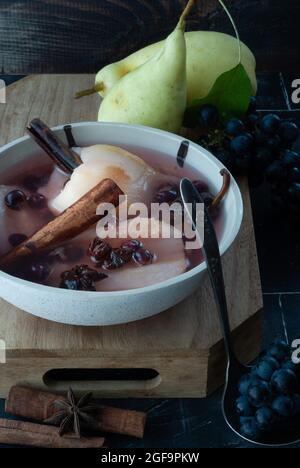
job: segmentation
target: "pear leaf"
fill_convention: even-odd
[[[196,118],[196,114],[198,109],[205,104],[213,104],[218,108],[222,121],[225,121],[233,117],[238,117],[242,115],[247,111],[252,93],[252,88],[250,80],[244,67],[240,62],[239,64],[230,70],[223,73],[217,78],[209,93],[206,97],[194,100],[190,106],[186,110],[184,121],[192,122]]]

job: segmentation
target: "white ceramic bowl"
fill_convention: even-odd
[[[71,291],[32,283],[12,276],[0,271],[0,296],[4,299],[18,307],[30,313],[49,320],[71,324],[92,326],[117,324],[142,319],[158,313],[178,303],[191,294],[200,285],[202,277],[206,269],[205,262],[178,276],[161,283],[133,290],[110,292],[95,292]],[[122,146],[134,146],[167,154],[175,159],[183,138],[179,136],[152,128],[111,123],[84,122],[72,124],[73,134],[78,145],[83,146],[99,143],[106,143]],[[222,255],[226,251],[234,240],[239,230],[243,213],[242,198],[236,182],[232,179],[229,191],[223,204],[224,220],[220,243],[220,250]],[[222,181],[219,172],[223,166],[216,158],[203,148],[191,142],[186,160],[187,164],[203,174],[215,192],[219,190]],[[0,151],[0,172],[14,164],[31,156],[37,152],[37,147],[30,137],[26,136],[6,145]],[[53,129],[64,141],[65,135],[62,125]]]

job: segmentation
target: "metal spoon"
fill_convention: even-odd
[[[218,243],[216,233],[208,211],[201,196],[189,179],[185,178],[180,181],[180,191],[185,209],[191,220],[194,229],[196,230],[195,215],[196,217],[196,203],[203,203],[204,209],[204,229],[203,250],[208,272],[218,309],[224,341],[225,349],[227,357],[227,365],[225,385],[223,394],[222,405],[222,411],[226,422],[232,430],[246,441],[260,445],[276,446],[293,444],[300,441],[300,434],[299,415],[292,422],[290,418],[288,426],[280,427],[279,430],[273,431],[260,437],[258,441],[249,439],[243,436],[240,431],[239,417],[235,409],[235,400],[239,397],[238,383],[243,374],[250,372],[251,368],[240,363],[235,354],[232,343],[229,320],[222,267]]]

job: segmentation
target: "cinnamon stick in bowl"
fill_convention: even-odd
[[[23,257],[33,255],[39,252],[56,246],[68,239],[75,237],[97,222],[102,217],[96,213],[98,206],[102,203],[112,203],[115,207],[119,205],[119,197],[124,194],[119,187],[110,179],[105,179],[97,185],[76,202],[22,243],[13,249],[0,260],[0,269],[7,266]]]
[[[74,169],[82,163],[80,156],[75,151],[70,148],[39,118],[36,118],[31,121],[27,127],[27,132],[35,141],[50,157],[55,163],[58,166],[65,172],[72,173]]]

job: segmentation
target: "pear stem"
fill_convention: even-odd
[[[196,0],[188,0],[188,2],[186,5],[186,6],[181,15],[178,23],[177,28],[184,28],[185,26],[185,20],[186,18],[189,14],[194,5]]]
[[[80,91],[75,94],[75,99],[82,98],[80,97],[91,95],[98,92],[102,91],[104,89],[104,85],[103,82],[101,82],[96,84],[95,83],[94,87],[84,90]]]
[[[236,37],[238,42],[238,49],[239,53],[238,60],[238,64],[242,63],[241,62],[241,44],[238,30],[232,17],[228,9],[222,0],[218,0],[221,5],[226,13],[232,25],[235,32]]]

